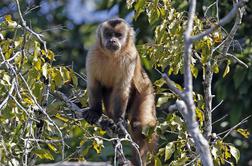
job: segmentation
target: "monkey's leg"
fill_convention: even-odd
[[[121,87],[115,88],[113,89],[110,102],[110,110],[112,113],[113,117],[112,117],[113,119],[116,123],[122,120],[125,120],[125,115],[127,107],[129,95],[129,87],[122,87],[119,85],[117,85]]]
[[[132,110],[131,131],[133,139],[139,146],[139,150],[143,165],[145,166],[147,164],[146,161],[147,153],[154,153],[155,149],[157,145],[157,137],[156,133],[153,133],[150,138],[146,138],[142,133],[143,128],[148,127],[155,127],[156,123],[155,107],[154,96],[153,94],[142,96],[144,95],[138,94],[135,101],[133,110]],[[136,150],[133,150],[133,162],[136,166],[138,163],[138,159],[137,157],[138,155]],[[153,165],[153,163],[151,163],[147,165]]]

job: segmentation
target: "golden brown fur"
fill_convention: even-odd
[[[140,151],[143,162],[145,166],[147,152],[152,152],[156,143],[156,138],[155,133],[149,141],[142,134],[143,127],[150,126],[152,127],[156,125],[156,116],[154,96],[152,85],[150,80],[142,68],[139,56],[134,43],[134,31],[123,19],[119,19],[108,20],[100,25],[97,30],[97,41],[93,48],[91,48],[86,59],[87,81],[90,108],[92,112],[89,117],[91,122],[96,120],[96,119],[101,113],[102,106],[101,108],[102,100],[105,107],[105,113],[116,122],[117,122],[121,119],[127,118],[130,122],[130,129],[129,129],[134,140],[140,147]],[[138,165],[136,161],[133,158],[133,164]],[[96,114],[98,114],[96,117],[92,117]],[[137,156],[135,153],[133,156]]]

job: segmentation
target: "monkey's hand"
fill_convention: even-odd
[[[98,121],[102,114],[102,112],[98,112],[90,108],[91,109],[89,109],[84,112],[83,113],[83,118],[90,124],[94,124]]]

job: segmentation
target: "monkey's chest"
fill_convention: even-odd
[[[130,64],[129,61],[125,60],[123,61],[106,61],[102,63],[99,64],[100,67],[98,72],[97,73],[97,78],[99,82],[103,85],[107,87],[113,87],[119,84],[122,84],[127,82],[133,77],[134,65]]]

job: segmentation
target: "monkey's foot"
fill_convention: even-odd
[[[84,112],[83,113],[83,118],[90,124],[94,124],[98,121],[102,114],[103,113],[98,113],[90,109]]]

